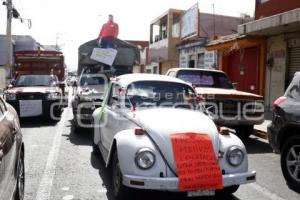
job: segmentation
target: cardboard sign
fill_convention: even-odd
[[[28,117],[39,116],[43,114],[42,104],[42,100],[21,100],[19,101],[20,111],[20,117]]]
[[[179,191],[209,190],[223,189],[222,174],[220,168],[218,164],[211,140],[209,136],[204,134],[190,133],[171,134],[171,138],[176,166],[179,179]]]
[[[91,55],[91,59],[111,66],[113,63],[117,54],[117,50],[110,48],[94,48],[92,53]]]

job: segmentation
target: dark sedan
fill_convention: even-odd
[[[284,95],[276,100],[273,105],[273,118],[271,123],[268,128],[268,134],[269,142],[272,147],[277,153],[281,153],[281,166],[283,174],[289,186],[296,191],[300,192],[300,72],[297,72],[294,77],[291,83],[287,89]]]
[[[0,97],[0,200],[24,200],[24,183],[25,179],[24,162],[24,146],[22,138],[18,116],[15,110],[12,106],[8,104]]]

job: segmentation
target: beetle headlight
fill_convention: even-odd
[[[5,96],[6,100],[9,100],[7,101],[12,100],[16,100],[16,94],[14,93],[5,93]]]
[[[138,150],[135,157],[135,161],[137,166],[142,169],[148,169],[152,167],[154,165],[155,161],[155,156],[151,149],[147,148],[143,148],[139,150]]]
[[[240,165],[243,162],[244,158],[244,153],[239,147],[235,146],[234,146],[230,148],[229,149],[227,153],[227,160],[229,164],[235,167]]]

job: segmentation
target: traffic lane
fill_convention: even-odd
[[[82,200],[101,199],[108,199],[106,194],[107,190],[102,183],[106,180],[99,176],[98,170],[93,167],[93,165],[98,165],[92,159],[92,131],[89,129],[82,129],[79,131],[75,131],[72,121],[73,116],[72,113],[71,108],[66,108],[66,113],[67,113],[61,136],[61,141],[58,158],[56,164],[56,170],[51,191],[51,195],[49,199],[53,200],[66,199],[78,199]]]
[[[255,170],[257,173],[256,182],[248,185],[241,186],[239,190],[234,194],[240,198],[246,195],[248,200],[261,199],[273,199],[280,200],[284,199],[289,200],[300,200],[300,195],[292,190],[288,187],[284,178],[281,171],[280,160],[280,155],[274,153],[267,140],[255,136],[251,136],[247,141],[243,141],[246,147],[248,155],[249,165],[249,170]]]
[[[44,172],[45,164],[47,160],[47,156],[51,147],[55,132],[57,128],[57,123],[50,122],[44,119],[45,118],[25,118],[20,120],[21,124],[21,129],[25,146],[25,194],[24,199],[34,199],[40,183],[43,172]]]

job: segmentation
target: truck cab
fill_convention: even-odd
[[[64,77],[64,57],[61,52],[53,51],[20,51],[16,53],[15,61],[16,60],[15,78],[4,93],[6,101],[12,105],[16,110],[21,118],[30,117],[44,116],[49,119],[56,121],[59,120],[60,115],[64,106],[64,85],[62,84]]]

